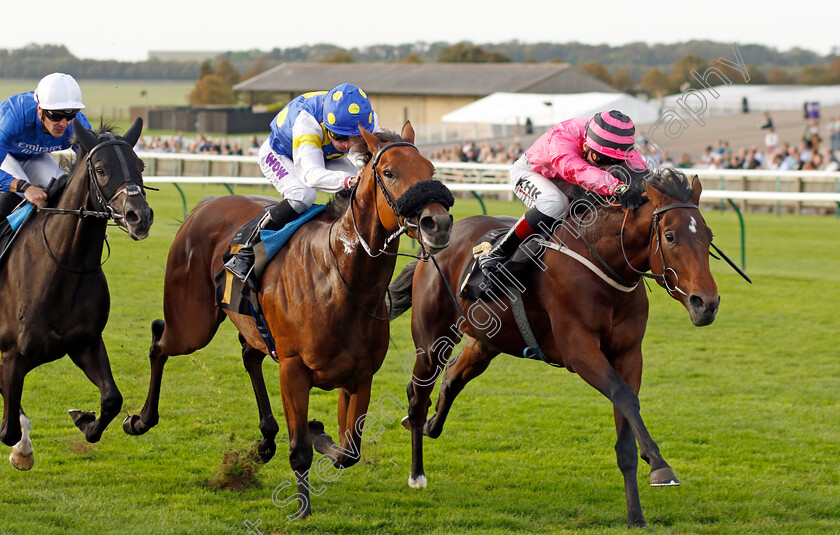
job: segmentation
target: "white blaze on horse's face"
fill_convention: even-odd
[[[694,234],[696,234],[697,230],[697,226],[695,218],[692,216],[690,217],[689,230]]]

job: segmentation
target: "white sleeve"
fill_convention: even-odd
[[[292,129],[293,141],[293,159],[296,171],[304,184],[317,190],[332,193],[338,192],[346,187],[348,179],[353,176],[344,171],[331,171],[326,168],[324,153],[322,149],[323,135],[323,130],[317,120],[309,112],[301,111],[296,119]]]

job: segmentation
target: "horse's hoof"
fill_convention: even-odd
[[[77,427],[83,431],[85,426],[95,421],[96,419],[95,412],[86,411],[82,411],[78,409],[72,409],[68,411],[71,418]]]
[[[401,421],[401,425],[406,429],[410,431],[412,430],[408,415],[407,417],[406,415]]]
[[[650,485],[654,487],[669,486],[679,486],[680,483],[671,467],[667,466],[650,472]]]
[[[410,488],[418,489],[427,487],[427,480],[425,475],[420,475],[415,478],[409,475],[408,484]]]
[[[273,442],[269,443],[262,439],[257,441],[252,447],[252,451],[255,451],[262,464],[268,463],[273,457],[276,451],[276,444]]]
[[[19,470],[24,471],[30,470],[34,464],[34,452],[22,452],[17,449],[18,448],[13,446],[9,459],[13,467]]]
[[[122,425],[124,432],[130,435],[137,436],[144,434],[149,428],[140,419],[139,415],[128,415],[124,420]]]

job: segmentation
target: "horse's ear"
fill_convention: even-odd
[[[411,121],[406,121],[402,129],[401,134],[401,138],[405,141],[410,143],[414,143],[415,137],[415,132],[410,122]]]
[[[84,127],[80,121],[75,117],[72,122],[75,136],[84,153],[87,153],[97,145],[97,138],[91,131]]]
[[[690,202],[699,206],[699,202],[702,191],[702,186],[700,181],[697,175],[694,175],[692,182],[692,194],[690,200]]]
[[[125,134],[122,139],[127,142],[132,146],[136,145],[141,133],[143,125],[143,121],[142,117],[138,117],[133,124]]]
[[[376,154],[380,141],[378,137],[364,128],[364,127],[360,125],[360,132],[367,145],[368,149],[371,154]]]

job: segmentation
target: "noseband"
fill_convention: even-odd
[[[699,210],[699,206],[689,203],[676,203],[658,208],[653,213],[653,219],[651,227],[650,246],[651,248],[650,255],[652,255],[658,250],[663,267],[663,273],[659,274],[643,272],[637,269],[632,265],[627,257],[624,242],[624,233],[626,221],[626,216],[621,228],[621,245],[622,251],[626,264],[638,274],[644,277],[660,281],[671,296],[675,297],[675,292],[687,297],[689,296],[679,287],[679,276],[673,268],[668,267],[664,256],[664,252],[661,246],[661,241],[659,229],[660,215],[663,213],[673,209],[695,209]],[[672,273],[675,279],[673,286],[669,285],[668,276],[668,272]],[[656,244],[654,250],[654,239]]]

